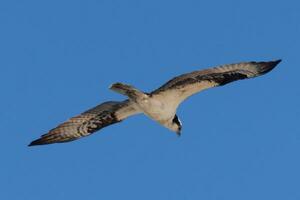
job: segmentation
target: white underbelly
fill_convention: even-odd
[[[168,120],[171,118],[173,118],[176,112],[176,108],[170,104],[164,103],[160,101],[150,98],[149,98],[138,102],[139,106],[144,113],[153,119],[161,122]]]

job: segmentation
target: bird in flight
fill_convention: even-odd
[[[130,85],[119,83],[112,84],[110,89],[129,98],[123,101],[108,101],[88,110],[77,116],[71,118],[67,121],[59,125],[42,136],[38,139],[31,142],[29,146],[68,142],[87,136],[105,127],[122,121],[128,117],[142,113],[149,117],[163,126],[180,135],[182,127],[182,125],[176,113],[177,107],[187,98],[194,94],[206,89],[224,85],[237,80],[252,78],[265,74],[272,70],[281,60],[265,62],[245,62],[233,64],[229,64],[207,69],[196,71],[178,76],[172,79],[157,89],[149,93],[143,92]]]

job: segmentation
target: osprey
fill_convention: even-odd
[[[163,126],[180,135],[182,125],[176,113],[177,108],[181,102],[192,95],[201,91],[212,87],[221,86],[234,81],[243,79],[252,78],[265,74],[272,70],[281,60],[266,62],[246,62],[224,65],[208,69],[193,72],[181,75],[172,79],[160,87],[150,93],[143,92],[130,85],[119,83],[112,84],[110,89],[118,93],[125,95],[128,99],[120,102],[114,101],[105,102],[91,109],[86,111],[79,115],[71,118],[67,121],[59,125],[42,136],[38,139],[30,143],[29,146],[56,143],[69,142],[91,134],[105,127],[115,123],[120,122],[130,116],[142,113],[149,117]]]

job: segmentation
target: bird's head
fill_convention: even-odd
[[[175,115],[173,119],[172,119],[168,125],[168,128],[173,131],[176,132],[176,133],[179,137],[181,134],[182,124],[177,115]]]

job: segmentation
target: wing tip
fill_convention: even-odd
[[[272,62],[276,62],[277,64],[281,62],[282,60],[283,59],[278,59]]]
[[[39,138],[31,142],[28,146],[29,147],[33,146],[42,145],[50,144],[59,142],[61,141],[57,139],[60,139],[56,137],[52,137],[54,136],[52,135],[45,134],[43,135]]]
[[[260,62],[259,65],[260,65],[259,70],[259,74],[265,74],[269,72],[275,68],[282,60],[280,59],[276,60],[267,62]]]
[[[282,59],[278,59],[278,60],[271,61],[269,62],[271,66],[275,67],[276,66],[282,61]]]
[[[49,142],[47,142],[42,138],[32,141],[29,145],[28,143],[28,147],[34,146],[41,145],[49,144]]]
[[[41,138],[34,140],[28,144],[28,148],[29,147],[40,145],[42,145],[55,143],[59,142],[54,139],[50,140],[48,139],[50,138],[44,137],[42,136]]]

